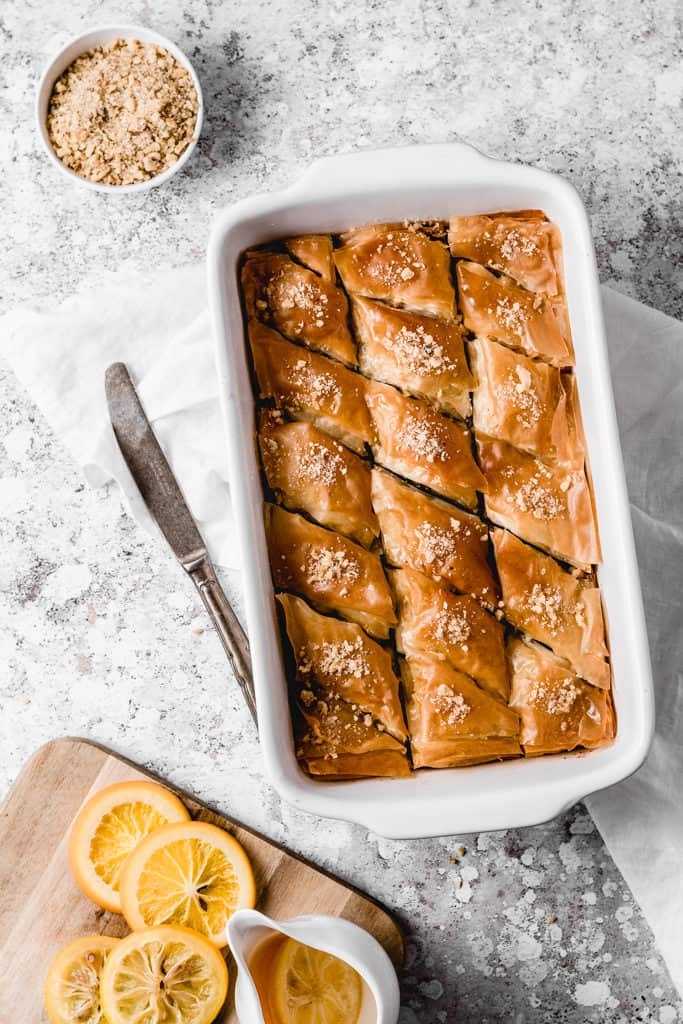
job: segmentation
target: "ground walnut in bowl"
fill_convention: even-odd
[[[194,139],[197,125],[198,96],[191,76],[169,51],[159,46],[134,39],[119,39],[79,55],[55,81],[48,108],[47,127],[49,139],[56,155],[66,166],[86,180],[104,185],[121,186],[143,182],[164,172],[174,165]]]

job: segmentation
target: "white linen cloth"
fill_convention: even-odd
[[[119,452],[108,421],[102,378],[107,364],[120,359],[128,364],[142,401],[216,564],[236,569],[237,548],[233,538],[226,462],[202,266],[146,274],[114,273],[93,287],[87,283],[57,309],[18,309],[0,321],[0,351],[80,465],[88,482],[95,487],[116,478],[133,517],[159,539],[157,530],[145,508]],[[586,801],[611,853],[647,917],[677,987],[683,995],[683,585],[683,325],[606,288],[603,292],[612,372],[649,633],[657,697],[657,733],[647,762],[634,777]]]

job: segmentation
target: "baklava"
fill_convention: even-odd
[[[559,230],[540,210],[521,210],[463,216],[444,221],[369,224],[342,233],[293,236],[245,254],[241,271],[242,295],[257,407],[256,433],[262,468],[265,525],[289,684],[295,752],[302,770],[318,780],[409,776],[416,772],[594,749],[612,741],[616,730],[606,626],[597,578],[600,547],[577,390]]]

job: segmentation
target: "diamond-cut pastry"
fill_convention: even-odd
[[[338,441],[304,421],[286,421],[278,411],[262,410],[259,420],[259,442],[264,471],[268,484],[277,500],[290,510],[302,511],[321,524],[346,535],[367,547],[371,547],[379,532],[379,524],[371,504],[371,485],[370,466]]]
[[[299,594],[321,611],[335,612],[361,625],[375,636],[386,638],[396,622],[391,592],[379,557],[343,536],[312,523],[299,515],[288,512],[276,505],[265,504],[264,517],[272,571],[276,587]]]
[[[470,392],[474,384],[465,353],[463,329],[456,322],[392,308],[382,303],[357,296],[351,302],[353,321],[358,341],[360,368],[369,377],[392,384],[406,392],[432,401],[445,411],[465,418],[471,410]]]
[[[372,437],[371,423],[364,395],[366,381],[361,375],[354,373],[339,363],[287,341],[276,332],[257,321],[251,321],[249,325],[249,337],[260,397],[273,400],[277,406],[296,418],[308,420],[325,432],[334,436],[356,451],[363,453]]]
[[[285,246],[290,254],[301,263],[321,276],[325,281],[334,282],[335,278],[335,272],[332,241],[329,235],[304,235],[290,238],[285,241]]]
[[[248,320],[257,319],[276,329],[289,338],[303,343],[351,365],[356,365],[356,350],[348,325],[348,303],[344,292],[330,281],[322,278],[317,273],[293,261],[284,253],[259,251],[248,254],[242,269],[242,286]]]
[[[391,386],[369,381],[366,388],[366,400],[376,435],[372,447],[376,462],[408,479],[425,486],[445,497],[458,501],[469,508],[477,508],[477,490],[485,490],[486,482],[473,457],[470,432],[464,424],[440,413],[428,402],[406,396]]]
[[[396,631],[396,646],[398,651],[407,655],[430,654],[437,659],[445,660],[454,668],[470,676],[485,690],[504,701],[509,697],[509,683],[504,640],[504,627],[493,615],[483,609],[479,602],[470,596],[456,594],[416,571],[406,568],[389,572],[389,578],[398,599],[398,612],[399,624]]]
[[[407,704],[406,708],[414,767],[440,768],[471,764],[517,756],[521,753],[519,742],[519,719],[514,711],[479,688],[473,681],[444,662],[428,656],[411,656],[402,663],[401,669]]]
[[[509,643],[509,655],[512,672],[510,706],[517,710],[521,718],[521,742],[526,755],[534,755],[570,751],[578,747],[593,748],[602,746],[610,742],[614,735],[614,715],[609,691],[591,686],[575,675],[571,668],[547,649],[535,643],[514,639]]]
[[[480,519],[448,503],[432,497],[400,481],[391,474],[373,468],[372,475],[372,504],[379,519],[385,556],[390,565],[415,569],[437,581],[441,581],[464,593],[475,596],[488,606],[495,606],[499,598],[498,588],[488,562],[488,528]]]
[[[465,326],[478,336],[489,337],[533,357],[539,357],[560,368],[573,365],[573,355],[563,300],[552,301],[540,295],[525,290],[506,277],[499,277],[480,265],[465,261],[458,261],[456,273],[460,305]]]
[[[495,523],[510,530],[529,542],[574,565],[585,569],[601,560],[590,491],[583,468],[560,467],[554,468],[500,440],[478,437],[479,460],[488,485],[485,497],[487,515]]]
[[[448,240],[452,255],[483,264],[507,275],[527,289],[556,296],[561,286],[559,262],[561,250],[558,229],[539,211],[521,211],[517,213],[501,213],[450,218]]]
[[[591,581],[578,578],[562,569],[554,559],[527,545],[508,532],[498,529],[491,531],[507,620],[530,637],[545,644],[570,663],[576,673],[594,686],[607,689],[611,685],[600,591]]]
[[[575,408],[575,391],[571,383],[573,378],[544,363],[527,358],[485,338],[481,338],[469,343],[470,358],[478,383],[473,402],[473,418],[475,430],[479,433],[503,440],[545,460],[580,466],[584,460],[583,445],[579,436]]]
[[[408,230],[399,226],[378,224],[364,227],[342,234],[343,247],[334,251],[336,266],[345,287],[349,293],[382,300],[391,305],[450,319],[455,316],[455,294],[451,276],[448,249],[443,243],[427,238],[424,234]]]

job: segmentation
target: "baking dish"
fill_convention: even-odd
[[[521,165],[491,159],[460,143],[361,152],[317,161],[294,185],[280,192],[250,197],[225,210],[217,219],[208,249],[209,294],[215,340],[217,368],[229,458],[236,539],[242,554],[247,629],[250,637],[262,749],[267,777],[286,801],[311,813],[357,822],[388,838],[412,838],[528,826],[548,820],[588,794],[624,779],[642,764],[653,734],[654,702],[643,611],[607,357],[597,272],[587,215],[574,188],[557,175]],[[249,377],[237,275],[239,256],[246,248],[293,234],[338,231],[368,222],[445,218],[455,215],[540,207],[559,227],[563,237],[566,291],[576,353],[576,371],[604,557],[599,574],[611,643],[614,696],[618,727],[613,745],[596,751],[436,771],[421,771],[406,779],[373,779],[328,783],[312,780],[299,769],[294,754],[284,671],[261,513],[263,499],[255,444],[254,407]]]

